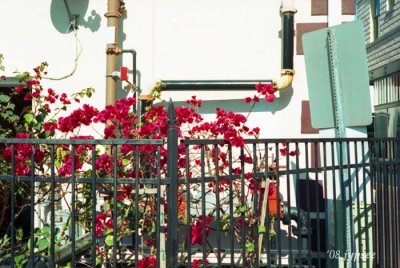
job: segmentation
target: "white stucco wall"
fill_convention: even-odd
[[[144,92],[150,90],[158,80],[183,80],[188,79],[197,80],[274,79],[279,78],[281,63],[281,51],[280,38],[281,20],[279,12],[280,0],[267,1],[257,0],[244,1],[240,0],[172,0],[168,1],[154,0],[141,1],[137,0],[126,1],[126,11],[121,21],[120,46],[125,49],[135,49],[137,53],[137,67],[141,74],[141,85]],[[1,40],[0,51],[5,57],[6,74],[11,76],[14,70],[22,71],[31,69],[43,61],[49,62],[48,76],[60,77],[69,73],[73,68],[76,51],[76,40],[73,32],[61,33],[58,29],[68,22],[65,8],[62,0],[13,0],[3,4],[0,13]],[[43,84],[60,92],[71,93],[87,87],[95,87],[96,93],[90,102],[99,109],[105,104],[105,67],[106,17],[107,1],[90,0],[75,1],[69,0],[72,13],[76,13],[73,6],[88,7],[85,15],[79,17],[78,35],[82,51],[76,71],[70,78],[59,81],[44,81]],[[292,87],[282,93],[274,104],[259,103],[251,117],[250,126],[261,126],[261,137],[300,137],[300,122],[301,100],[308,99],[307,88],[303,56],[295,56],[294,64],[296,72]],[[171,97],[174,101],[183,101],[195,94],[206,102],[206,108],[202,110],[208,117],[215,107],[246,113],[251,106],[243,103],[242,99],[246,96],[251,96],[256,92],[221,92],[165,92],[163,98],[167,100]],[[326,16],[311,16],[309,1],[296,1],[296,7],[299,11],[295,18],[296,22],[318,22],[327,20]],[[122,60],[124,66],[131,67],[131,55],[125,54]],[[120,98],[126,96],[126,92],[118,92]],[[94,21],[90,26],[90,18]],[[57,26],[52,23],[58,21]]]

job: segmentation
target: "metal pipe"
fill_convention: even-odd
[[[291,11],[287,11],[282,13],[282,25],[283,29],[282,34],[282,69],[293,69],[293,61],[294,39],[294,12]]]
[[[289,87],[292,83],[295,72],[293,68],[293,61],[294,39],[294,15],[297,11],[294,7],[294,2],[292,1],[285,0],[282,2],[282,6],[280,10],[282,18],[282,50],[281,67],[282,65],[281,75],[280,79],[274,81],[273,83],[276,90],[281,90]]]
[[[120,0],[108,0],[108,7],[107,11],[104,16],[107,18],[107,26],[114,31],[114,38],[111,43],[107,43],[106,58],[106,105],[111,105],[116,103],[116,93],[117,83],[116,79],[111,76],[113,72],[117,71],[117,60],[118,40],[119,22],[119,18],[121,15],[120,11],[121,5]]]
[[[193,90],[212,91],[235,90],[239,91],[250,90],[254,90],[256,85],[259,83],[272,83],[272,80],[259,79],[261,80],[162,80],[161,83],[163,84],[162,91],[186,91]]]
[[[140,112],[141,108],[140,107],[141,105],[139,100],[140,98],[141,92],[140,88],[137,84],[136,74],[137,72],[137,64],[136,59],[137,53],[135,50],[131,49],[124,49],[123,48],[122,53],[128,53],[132,54],[132,82],[131,87],[133,91],[134,89],[134,93],[133,97],[137,99],[137,103],[135,108],[134,106],[134,113]]]
[[[295,207],[290,207],[290,215],[289,212],[289,207],[285,205],[283,209],[282,222],[286,225],[290,225],[291,220],[293,220],[297,223],[297,227],[292,226],[293,234],[297,236],[301,243],[301,247],[299,250],[299,254],[298,259],[307,259],[308,245],[308,236],[311,231],[310,228],[309,223],[307,219],[307,213],[304,211]]]
[[[137,52],[135,50],[131,49],[124,49],[123,48],[122,53],[128,53],[132,54],[132,71],[133,75],[132,80],[132,85],[136,86],[136,70],[137,72],[136,58]]]

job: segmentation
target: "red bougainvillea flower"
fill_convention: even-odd
[[[57,123],[55,122],[47,122],[43,124],[43,128],[46,133],[47,131],[50,135],[54,134],[57,127]]]
[[[205,225],[205,236],[208,237],[210,231],[209,224],[212,220],[212,218],[208,216],[206,216],[205,221],[204,223],[203,218],[201,215],[196,222],[190,227],[191,240],[191,244],[193,245],[197,244],[202,245],[203,243],[203,225]]]
[[[192,262],[191,268],[200,268],[204,267],[203,264],[202,259],[194,259]],[[207,258],[205,261],[205,265],[209,265],[210,264]]]
[[[94,117],[98,114],[99,111],[95,108],[89,105],[85,104],[84,103],[83,107],[76,110],[72,112],[70,116],[64,117],[60,117],[58,121],[58,129],[62,132],[66,133],[71,132],[73,132],[75,128],[77,128],[83,125],[89,126],[92,122]]]
[[[199,108],[202,106],[202,101],[201,99],[197,99],[197,97],[196,96],[192,96],[190,100],[186,100],[186,104],[187,103],[196,107],[200,107]]]
[[[154,257],[146,257],[138,261],[138,268],[156,268],[157,264],[156,258]]]
[[[58,171],[60,177],[61,176],[70,176],[72,173],[72,159],[71,154],[66,154],[63,160],[63,164]],[[78,156],[76,154],[74,157],[74,170],[75,172],[82,168],[83,164],[80,161]]]

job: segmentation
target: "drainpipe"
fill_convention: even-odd
[[[293,66],[294,35],[294,15],[297,11],[294,6],[294,0],[283,0],[280,11],[282,19],[282,61],[281,59],[282,64],[281,75],[280,79],[274,81],[273,83],[276,90],[280,90],[284,89],[288,87],[292,84],[293,77],[295,73]]]
[[[107,18],[107,27],[108,35],[106,54],[106,105],[111,105],[116,103],[116,96],[117,82],[115,78],[113,78],[112,73],[117,71],[117,56],[121,51],[118,47],[118,41],[119,19],[121,15],[120,11],[121,9],[121,4],[120,0],[108,0],[108,7],[107,11],[104,16]]]

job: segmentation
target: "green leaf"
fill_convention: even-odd
[[[42,227],[42,235],[50,237],[51,231],[50,227],[46,225]]]
[[[17,235],[16,233],[17,240],[21,240],[23,237],[23,232],[22,228],[18,228],[17,231]]]
[[[60,160],[56,159],[55,161],[55,165],[57,169],[61,169],[60,168],[62,164]]]
[[[39,240],[37,244],[37,247],[39,251],[42,251],[46,249],[50,246],[50,243],[48,239],[47,238],[43,238]]]
[[[101,264],[103,262],[101,257],[97,256],[96,259],[96,266]]]
[[[7,119],[11,122],[15,122],[19,120],[20,118],[20,117],[16,115],[13,115],[11,116]]]
[[[29,123],[31,123],[35,118],[33,114],[25,114],[24,117],[25,121]]]
[[[7,107],[9,109],[13,111],[14,111],[15,107],[15,104],[13,103],[9,103]]]
[[[105,239],[105,244],[108,246],[113,246],[113,235],[108,235]]]
[[[10,101],[11,98],[9,96],[5,95],[1,94],[3,95],[0,95],[0,102],[6,103]]]
[[[23,266],[27,261],[26,256],[24,255],[18,255],[14,257],[14,260],[16,267],[20,268],[18,267],[21,267],[22,268]]]
[[[266,231],[266,229],[264,225],[260,225],[258,229],[258,232],[261,233],[265,233]]]
[[[255,247],[254,243],[250,242],[247,242],[246,245],[246,250],[250,252],[253,252]]]

